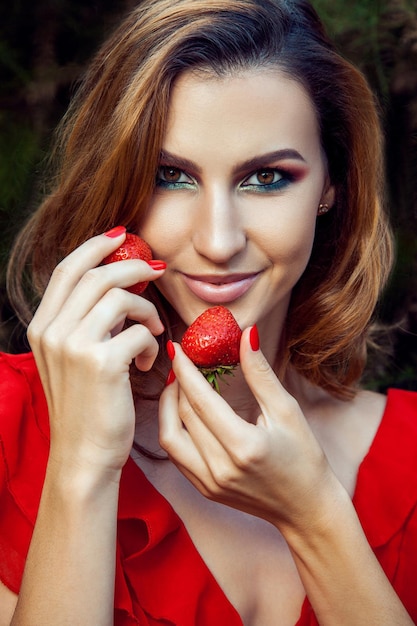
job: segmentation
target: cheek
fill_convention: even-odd
[[[315,219],[306,218],[302,219],[298,218],[279,227],[271,225],[271,229],[265,229],[263,237],[262,245],[265,251],[273,262],[285,265],[305,266],[310,256],[314,240],[315,230]]]
[[[184,238],[187,236],[187,229],[186,224],[182,217],[180,218],[175,210],[163,210],[158,206],[152,206],[145,218],[140,224],[139,229],[140,236],[144,238],[150,246],[153,252],[154,258],[159,258],[168,263],[183,247]]]

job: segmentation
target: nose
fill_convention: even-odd
[[[198,253],[216,264],[225,264],[245,248],[247,240],[242,217],[237,201],[233,197],[233,193],[218,189],[207,192],[202,195],[196,215],[193,240],[193,245]]]

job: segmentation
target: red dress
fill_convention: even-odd
[[[228,600],[196,550],[183,524],[164,497],[155,490],[133,460],[129,459],[122,473],[119,504],[115,600],[115,626],[154,625],[198,626],[243,626],[240,617]],[[360,467],[353,501],[369,542],[388,577],[413,619],[417,621],[417,393],[390,390],[383,419],[373,443]],[[26,556],[36,517],[49,449],[47,406],[32,354],[14,355],[0,354],[0,580],[15,593],[19,591]],[[318,623],[306,598],[297,626],[312,626]]]

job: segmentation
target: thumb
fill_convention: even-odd
[[[261,409],[265,416],[274,413],[273,408],[277,409],[277,404],[290,401],[291,397],[281,383],[260,348],[257,327],[255,325],[244,330],[242,336],[240,350],[241,369],[247,382]]]

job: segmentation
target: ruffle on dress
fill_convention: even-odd
[[[210,626],[214,624],[228,626],[242,626],[241,619],[222,591],[197,551],[180,519],[166,499],[152,485],[130,457],[124,469],[120,489],[118,524],[118,544],[120,575],[116,577],[119,591],[116,595],[115,611],[123,613],[129,601],[129,618],[145,613],[149,624],[165,624],[187,626]],[[119,622],[124,625],[142,623],[140,619],[136,622]],[[125,589],[119,590],[123,582]]]

